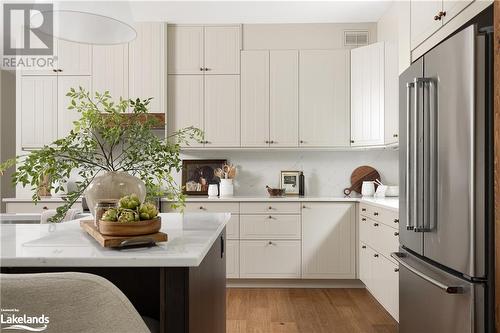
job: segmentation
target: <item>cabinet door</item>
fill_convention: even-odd
[[[240,273],[239,270],[239,240],[226,240],[226,278],[239,278]]]
[[[222,27],[212,26],[210,27],[205,27],[204,33],[205,37],[204,56],[205,74],[240,74],[241,31],[239,26],[224,26]]]
[[[385,42],[385,48],[384,83],[385,81],[384,90],[384,134],[385,138],[384,140],[385,144],[391,144],[398,143],[399,139],[399,89],[398,56],[398,46],[397,42]]]
[[[367,245],[362,242],[360,242],[359,247],[359,265],[358,276],[361,281],[368,287],[369,281],[371,278],[371,271],[370,264],[369,249]]]
[[[442,9],[442,1],[416,0],[411,0],[410,5],[410,17],[411,49],[413,50],[426,39],[439,29],[442,25],[442,20],[435,20],[434,18]]]
[[[349,50],[309,50],[300,52],[299,81],[299,140],[300,146],[310,147],[348,146],[350,137],[349,82]]]
[[[181,129],[192,126],[204,130],[203,97],[203,91],[204,81],[202,75],[168,75],[168,110],[167,123],[169,135]],[[195,147],[203,146],[200,143],[193,141],[188,145]]]
[[[355,255],[356,250],[355,237],[355,205],[351,203],[304,203],[302,211],[302,276],[305,278],[317,278],[321,279],[336,278],[355,278],[356,274],[355,264],[356,260]]]
[[[240,278],[300,278],[300,241],[296,240],[240,240]]]
[[[33,75],[38,76],[55,76],[58,74],[57,71],[59,64],[57,53],[58,43],[58,39],[54,37],[53,42],[53,54],[45,56],[37,56],[36,58],[40,59],[44,59],[46,61],[40,60],[29,64],[29,66],[20,66],[17,68],[22,76],[29,76]]]
[[[129,60],[129,96],[132,98],[138,98],[143,99],[153,97],[151,102],[149,111],[155,113],[161,113],[165,112],[164,102],[165,92],[165,37],[164,32],[167,24],[158,22],[159,23],[140,23],[135,25],[137,33],[137,38],[129,44],[129,52],[128,56]]]
[[[243,147],[265,147],[269,146],[269,51],[241,51],[241,57],[242,61],[241,68],[241,143]]]
[[[127,99],[129,98],[128,89],[128,44],[123,45],[105,46],[93,46],[92,69],[92,88],[93,92],[105,93],[105,91],[109,91],[113,100],[118,101],[120,97]]]
[[[297,147],[299,130],[298,125],[299,114],[298,113],[298,51],[294,50],[277,50],[275,51],[270,51],[270,135],[271,147]]]
[[[167,39],[168,43],[167,51],[168,49],[168,74],[198,74],[203,73],[204,61],[203,62],[204,36],[204,30],[202,26],[168,26],[168,35]]]
[[[373,286],[369,288],[373,295],[397,321],[399,318],[399,279],[398,266],[391,261],[376,253],[374,253],[372,262]]]
[[[57,67],[59,71],[57,75],[92,75],[92,46],[88,44],[84,44],[66,41],[64,40],[58,40],[57,45],[58,62]]]
[[[351,146],[358,146],[379,145],[384,143],[384,42],[379,42],[363,47],[361,47],[351,50]]]
[[[30,149],[39,148],[54,141],[57,134],[57,76],[27,76],[21,78],[21,83],[20,87],[21,91],[20,95],[21,99],[20,103],[21,111],[21,145],[23,149]]]
[[[237,75],[215,75],[211,76],[205,76],[205,101],[204,114],[205,142],[207,147],[236,147],[240,146],[240,77]]]
[[[73,122],[81,118],[81,114],[74,109],[68,109],[72,98],[66,96],[72,87],[77,90],[81,87],[87,91],[91,91],[91,76],[60,76],[58,79],[58,90],[57,115],[58,129],[57,133],[59,138],[67,135],[73,127]]]
[[[443,0],[443,10],[446,14],[442,17],[443,25],[447,23],[464,9],[471,4],[474,0]]]

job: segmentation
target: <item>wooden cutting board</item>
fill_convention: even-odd
[[[377,170],[370,166],[360,166],[353,171],[351,175],[351,187],[344,189],[344,193],[347,197],[353,191],[361,194],[361,189],[363,181],[373,181],[377,179],[381,180],[380,179],[380,175]]]
[[[159,242],[166,242],[168,239],[168,235],[164,233],[160,232],[152,234],[143,235],[137,236],[110,236],[102,235],[97,229],[94,224],[94,220],[87,220],[85,221],[80,221],[81,228],[85,231],[91,236],[102,246],[106,248],[121,248],[133,246],[150,246],[155,244]]]

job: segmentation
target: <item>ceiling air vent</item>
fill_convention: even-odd
[[[344,45],[347,46],[357,46],[368,45],[369,41],[369,35],[368,31],[344,31]]]

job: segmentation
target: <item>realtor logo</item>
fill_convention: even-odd
[[[10,309],[5,309],[1,308],[0,311],[0,331],[4,331],[10,330],[19,331],[42,332],[46,330],[50,322],[50,318],[44,314],[38,315],[32,315],[20,314],[20,310],[16,308]]]
[[[3,5],[3,21],[4,27],[3,43],[4,55],[41,55],[53,55],[53,4],[29,4],[12,3]]]

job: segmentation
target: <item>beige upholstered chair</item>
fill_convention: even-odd
[[[118,288],[106,279],[92,274],[80,273],[45,273],[43,274],[0,274],[0,308],[5,309],[19,309],[19,316],[25,315],[38,316],[44,315],[49,317],[47,328],[44,332],[65,333],[71,332],[118,333],[151,333],[141,317],[132,304]]]

